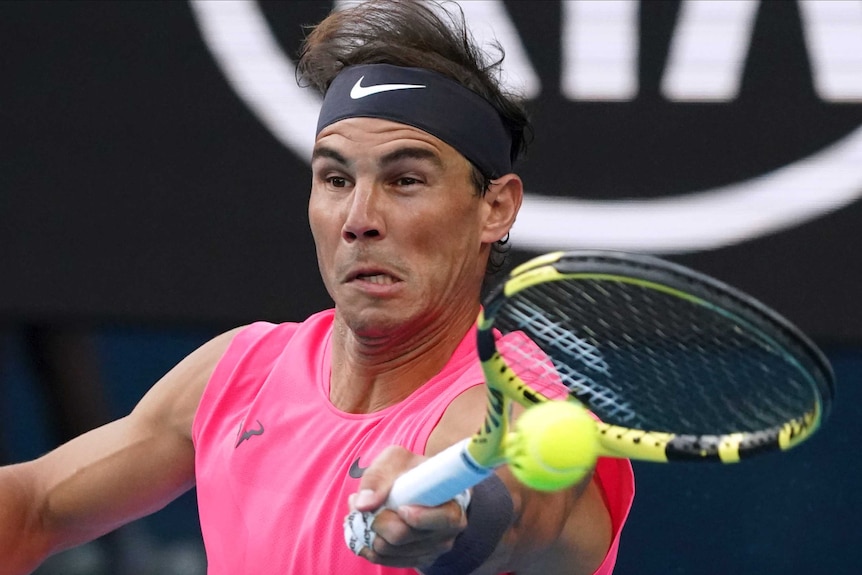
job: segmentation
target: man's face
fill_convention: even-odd
[[[335,301],[338,314],[355,333],[368,337],[397,333],[400,328],[433,329],[459,313],[475,313],[489,247],[482,237],[483,222],[488,212],[487,204],[477,193],[471,181],[471,164],[452,147],[424,131],[391,121],[369,118],[350,118],[326,127],[317,138],[312,161],[313,180],[309,205],[309,219],[316,244],[319,267],[327,289]]]

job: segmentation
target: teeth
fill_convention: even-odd
[[[374,275],[364,275],[360,276],[360,279],[367,281],[371,283],[382,285],[389,285],[395,282],[390,276],[382,274],[376,274]]]

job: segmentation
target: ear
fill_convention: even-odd
[[[486,203],[485,218],[481,239],[483,243],[491,244],[505,237],[514,223],[521,206],[523,195],[523,182],[517,174],[510,173],[492,181],[483,199]]]

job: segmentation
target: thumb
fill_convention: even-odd
[[[364,512],[376,510],[384,505],[388,491],[382,493],[369,488],[365,488],[350,496],[349,503],[351,509]]]
[[[385,503],[394,480],[407,469],[415,465],[416,459],[421,457],[400,446],[390,446],[383,450],[365,470],[361,478],[358,492],[351,496],[350,504],[352,508],[361,511],[370,511],[382,507]]]

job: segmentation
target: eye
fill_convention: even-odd
[[[417,178],[406,176],[395,179],[395,185],[402,187],[411,186],[421,182]]]
[[[339,176],[333,176],[326,178],[326,182],[332,187],[337,188],[342,188],[347,186],[347,182],[346,178]]]

